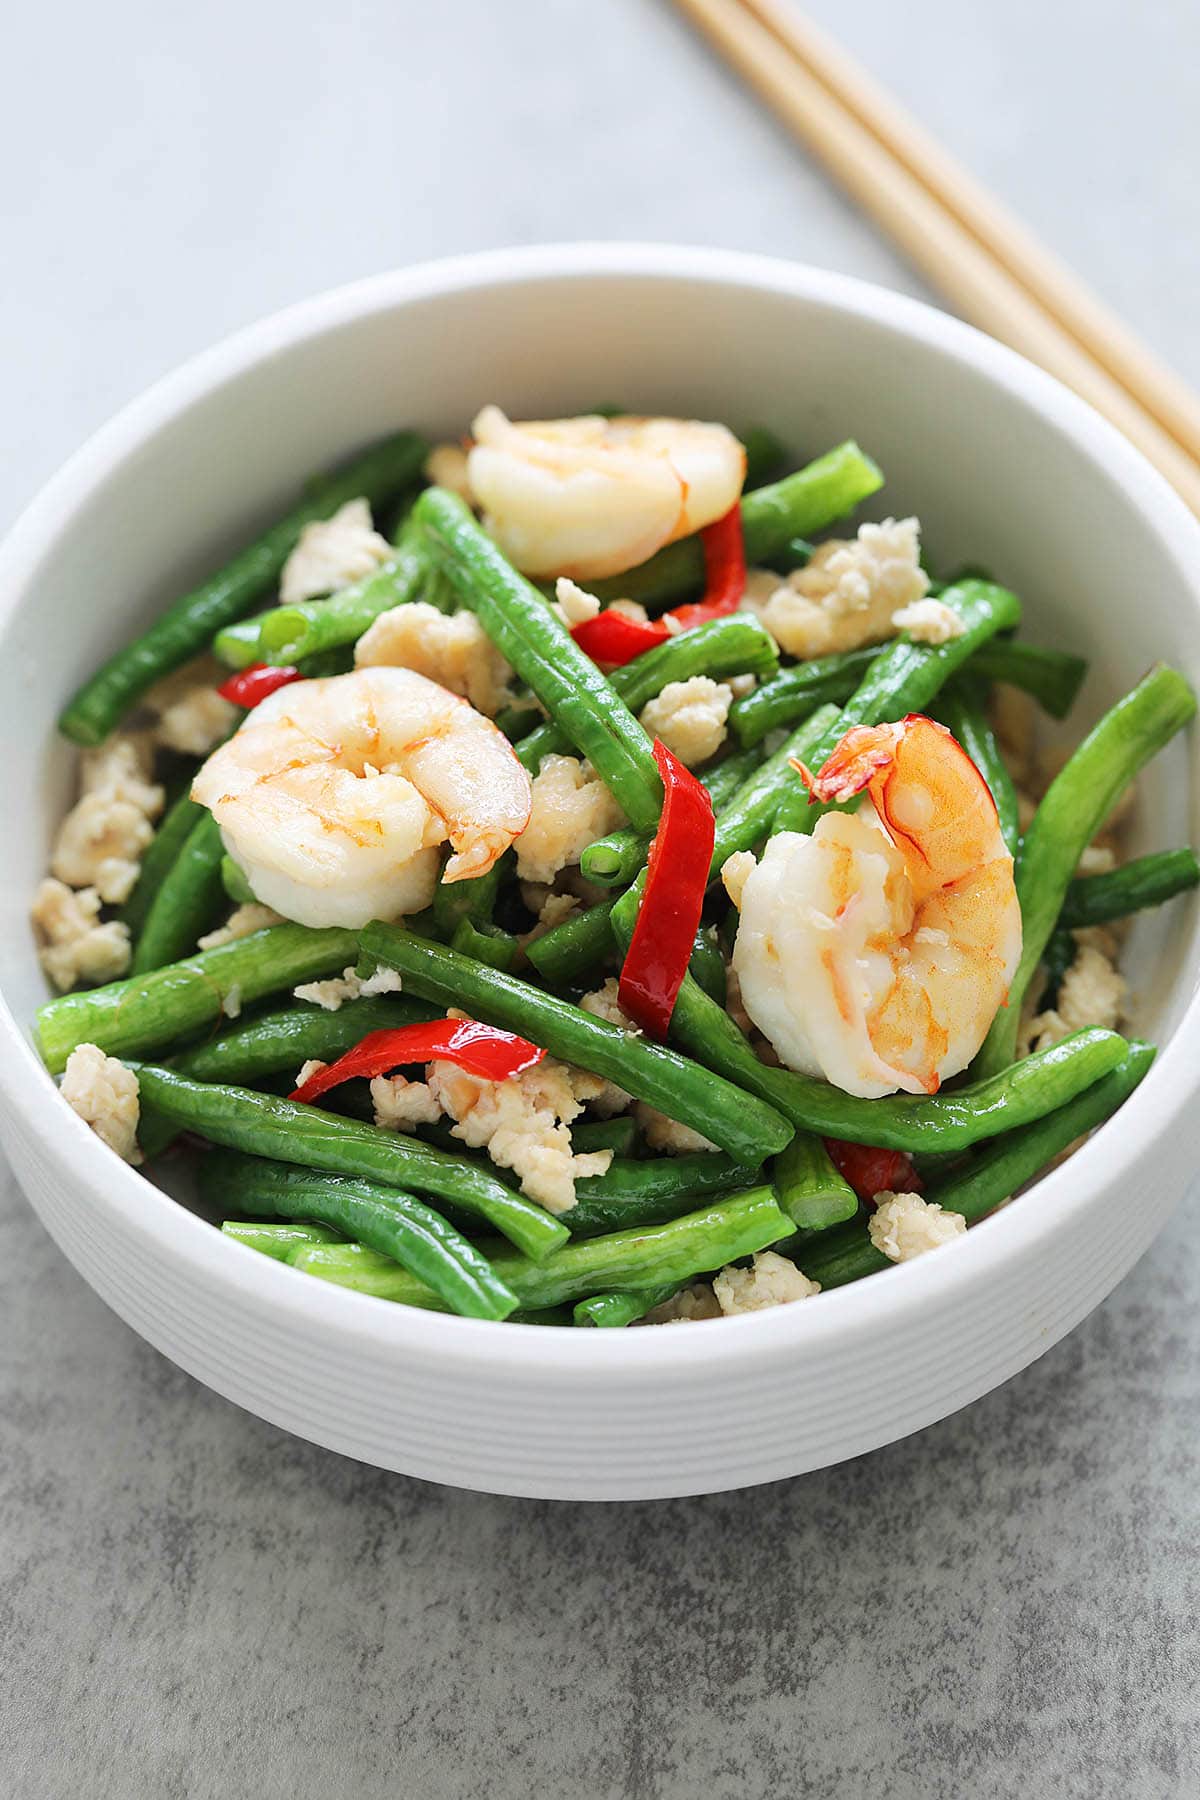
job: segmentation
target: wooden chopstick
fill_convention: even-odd
[[[1112,421],[1170,481],[1195,513],[1200,513],[1200,402],[1118,323],[1110,334],[1107,311],[1049,257],[1021,226],[1011,233],[1003,210],[954,166],[913,122],[851,63],[776,0],[676,0],[909,258],[966,317],[1056,375]]]
[[[919,122],[901,108],[884,87],[806,17],[779,0],[743,0],[747,7],[940,202],[1115,380],[1138,397],[1144,409],[1194,458],[1200,461],[1200,398],[1140,342],[1121,319],[1095,296],[1043,244],[966,169],[943,150]]]

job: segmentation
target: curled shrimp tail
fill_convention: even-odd
[[[891,767],[895,760],[899,743],[905,729],[914,722],[931,723],[918,715],[910,715],[902,723],[853,727],[847,731],[819,771],[815,775],[798,763],[792,763],[801,773],[813,801],[824,803],[848,801],[870,786],[872,780]]]

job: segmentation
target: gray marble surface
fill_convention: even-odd
[[[372,1471],[295,1441],[237,1411],[166,1364],[104,1309],[53,1249],[8,1180],[0,1196],[0,1791],[19,1800],[411,1795],[430,1800],[684,1796],[1141,1797],[1194,1794],[1200,1781],[1196,1435],[1200,1305],[1195,1199],[1106,1305],[1038,1365],[964,1414],[860,1462],[753,1493],[622,1508],[533,1504],[454,1493]],[[645,0],[284,5],[278,0],[171,9],[128,0],[88,9],[51,3],[20,11],[0,127],[5,238],[0,515],[8,517],[82,437],[146,382],[226,330],[317,288],[414,258],[507,242],[610,235],[722,243],[804,257],[919,291],[911,276],[686,31],[669,6]],[[1192,1],[982,0],[820,0],[818,12],[1193,379],[1199,379],[1196,78],[1200,16]]]

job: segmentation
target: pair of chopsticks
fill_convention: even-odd
[[[963,316],[1058,377],[1120,429],[1200,516],[1200,399],[1142,343],[861,68],[784,0],[675,0],[914,264]]]

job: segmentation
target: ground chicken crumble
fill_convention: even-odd
[[[61,1093],[74,1112],[122,1159],[132,1164],[142,1161],[136,1136],[139,1117],[139,1085],[136,1075],[115,1057],[108,1056],[94,1044],[84,1043],[75,1048],[68,1059],[61,1083]]]

